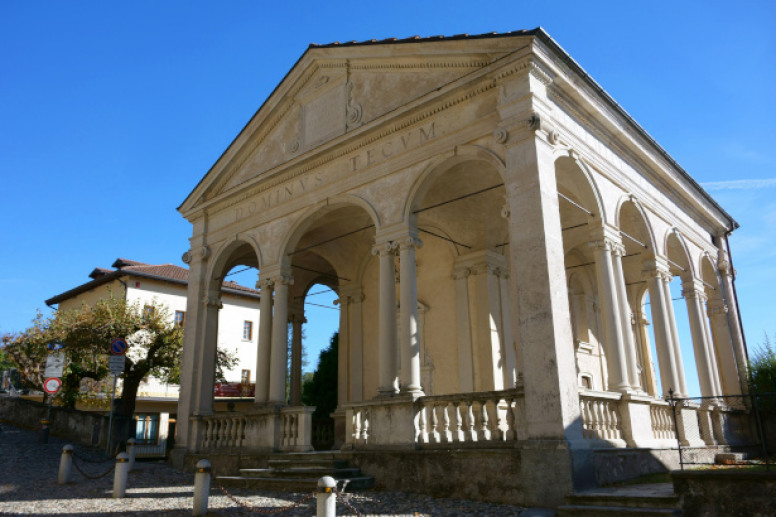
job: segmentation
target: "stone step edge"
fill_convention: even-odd
[[[672,508],[678,507],[680,499],[678,496],[634,496],[616,495],[598,494],[592,495],[578,494],[574,494],[565,497],[567,504],[578,505],[612,506],[635,507],[649,507]]]
[[[681,515],[680,510],[676,508],[635,507],[612,506],[578,505],[564,505],[557,508],[557,512],[558,517],[580,515],[584,515],[589,512],[599,512],[594,515],[601,513],[610,513],[613,515],[627,515],[634,514],[646,516],[651,515],[664,515],[677,516]]]

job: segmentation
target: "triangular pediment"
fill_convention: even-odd
[[[313,46],[305,53],[180,208],[184,214],[203,203],[229,194],[247,183],[255,181],[265,173],[357,128],[371,123],[410,103],[497,61],[501,57],[529,44],[521,37],[434,41],[370,44],[356,44]]]

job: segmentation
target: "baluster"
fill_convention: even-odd
[[[236,443],[236,447],[242,447],[243,441],[244,430],[245,420],[243,417],[238,418],[236,423],[237,425]]]
[[[363,443],[367,443],[369,435],[370,419],[370,415],[368,410],[364,410],[364,416],[362,428],[361,436]]]
[[[619,413],[617,409],[617,404],[610,402],[609,404],[612,417],[612,424],[613,428],[614,438],[618,440],[622,438],[621,432],[620,417]]]
[[[358,442],[360,438],[361,428],[361,410],[354,410],[353,417],[353,421],[352,434],[354,442]]]
[[[440,443],[440,424],[437,412],[438,407],[436,403],[432,403],[430,408],[431,414],[431,441],[434,443]]]
[[[604,435],[604,439],[609,439],[613,438],[613,428],[610,409],[608,401],[602,401],[600,402],[602,410]]]
[[[487,411],[486,402],[480,402],[479,405],[479,440],[486,441],[490,440],[489,420]]]
[[[465,442],[464,420],[464,416],[461,410],[461,406],[463,403],[459,401],[458,403],[453,403],[453,413],[455,429],[453,439],[458,442]]]
[[[424,403],[421,407],[419,415],[419,437],[420,443],[428,443],[428,435],[429,437],[427,422],[427,408]]]
[[[493,403],[493,407],[495,418],[494,420],[495,426],[493,439],[499,441],[505,441],[506,434],[504,426],[505,426],[505,414],[501,407],[501,399],[496,399]]]
[[[466,401],[467,409],[466,421],[467,429],[467,436],[471,442],[477,442],[477,435],[475,419],[474,414],[474,401]]]
[[[202,448],[210,448],[210,440],[209,436],[210,432],[210,420],[203,420],[202,423],[204,426],[202,437]]]
[[[449,412],[451,407],[449,402],[442,405],[442,441],[446,443],[452,443],[452,434],[450,430],[450,419]]]
[[[592,438],[591,437],[590,427],[591,428],[590,422],[589,401],[580,397],[580,413],[582,421],[583,433],[583,438],[588,439]]]
[[[605,413],[602,401],[597,400],[594,402],[596,411],[596,422],[595,426],[596,430],[596,437],[599,439],[606,439],[606,422]]]
[[[230,416],[224,419],[224,429],[225,447],[229,447],[233,446],[233,438],[232,434],[233,428],[233,420]]]
[[[506,417],[507,429],[506,440],[511,441],[516,441],[518,436],[517,427],[517,421],[515,413],[516,409],[516,401],[514,397],[510,397],[512,398],[507,399],[507,410]]]

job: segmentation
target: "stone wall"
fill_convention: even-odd
[[[672,472],[674,491],[680,498],[681,509],[685,517],[751,517],[776,515],[776,471],[752,471],[740,469],[719,469],[721,470],[679,471]]]
[[[99,412],[87,412],[53,406],[51,410],[50,419],[51,423],[50,434],[57,437],[80,444],[99,447],[105,447],[108,424],[108,418]],[[18,398],[0,397],[0,421],[7,422],[19,427],[30,429],[41,429],[40,421],[46,417],[47,405],[37,402]]]

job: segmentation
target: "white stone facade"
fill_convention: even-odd
[[[738,226],[543,30],[449,39],[440,38],[310,47],[178,210],[192,223],[188,312],[183,369],[188,380],[179,404],[178,447],[191,453],[211,448],[224,428],[231,433],[221,444],[243,440],[280,450],[287,444],[259,440],[275,406],[299,405],[285,396],[288,321],[303,321],[303,299],[313,283],[327,284],[340,295],[338,432],[348,448],[511,445],[536,460],[514,475],[540,486],[541,461],[567,472],[573,484],[589,450],[599,447],[669,447],[659,389],[686,395],[680,347],[693,346],[704,395],[736,394],[744,390],[746,358],[728,258],[727,235]],[[255,422],[248,417],[228,427],[214,422],[212,398],[212,338],[217,332],[218,285],[225,271],[237,264],[258,267],[261,292]],[[693,343],[679,343],[667,281],[680,276],[693,330]],[[527,503],[555,502],[566,486],[560,481],[556,492],[527,496]],[[658,358],[651,357],[646,322],[653,324]],[[704,443],[724,443],[707,432]],[[707,404],[704,416],[719,408]]]

